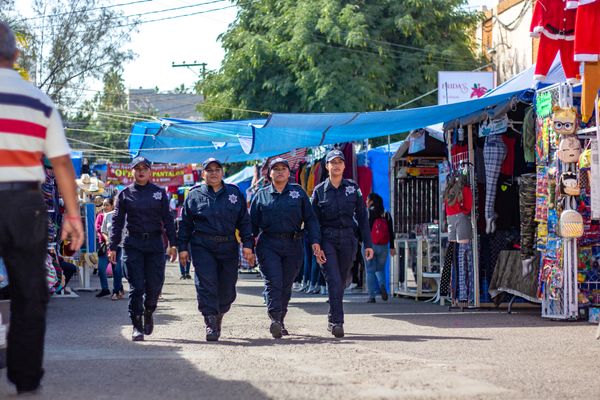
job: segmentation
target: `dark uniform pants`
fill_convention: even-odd
[[[7,375],[9,380],[16,385],[18,390],[34,390],[39,384],[44,372],[42,367],[43,359],[47,304],[49,300],[49,292],[47,287],[45,262],[47,249],[47,210],[40,191],[0,191],[0,255],[4,260],[7,267],[9,282],[9,292],[11,300],[10,329],[8,335],[7,362]]]
[[[165,250],[161,234],[155,234],[145,239],[144,238],[130,235],[125,238],[122,257],[123,271],[130,285],[129,298],[129,316],[141,316],[145,310],[152,312],[156,310],[157,304],[164,282],[166,261],[165,256]]]
[[[328,229],[323,232],[322,239],[322,247],[328,261],[322,267],[328,287],[329,301],[329,322],[336,323],[344,323],[343,300],[344,290],[352,269],[357,250],[358,243],[353,229]]]
[[[303,247],[303,243],[302,238],[296,239],[285,239],[269,237],[265,235],[261,235],[256,250],[262,273],[265,281],[268,311],[271,312],[287,312],[287,307],[291,297],[293,283],[304,260]]]
[[[236,284],[238,276],[239,250],[238,241],[218,242],[207,239],[200,239],[191,243],[192,260],[195,271],[195,281],[199,311],[205,316],[209,316],[228,313],[236,297]]]

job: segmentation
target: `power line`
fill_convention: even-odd
[[[54,14],[37,16],[35,17],[23,18],[19,21],[21,22],[33,20],[60,16],[69,15],[73,13],[82,13],[91,11],[108,9],[118,7],[131,5],[135,4],[151,2],[156,0],[138,0],[131,2],[111,5],[91,8],[87,9],[79,10],[80,11],[75,10],[68,12],[58,13]]]

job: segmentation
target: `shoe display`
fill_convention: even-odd
[[[135,316],[131,317],[132,322],[133,326],[132,335],[132,341],[143,341],[144,339],[144,333],[143,318],[140,314],[139,316]]]
[[[111,294],[110,290],[106,289],[102,289],[96,296],[98,298],[104,297]]]
[[[144,313],[144,332],[147,336],[152,334],[154,325],[152,312],[146,311]]]
[[[380,289],[382,300],[387,301],[388,299],[388,293],[384,284],[382,284],[381,286],[380,284]]]

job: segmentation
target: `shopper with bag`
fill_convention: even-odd
[[[368,303],[376,303],[375,299],[378,289],[384,302],[388,300],[388,295],[385,282],[385,267],[388,257],[388,249],[391,256],[395,256],[395,252],[393,226],[393,221],[391,215],[384,208],[382,197],[376,193],[370,193],[367,198],[367,202],[373,247],[374,255],[370,260],[366,260],[367,284],[369,295]]]

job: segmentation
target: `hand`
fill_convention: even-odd
[[[365,251],[365,259],[368,261],[372,259],[374,255],[374,252],[372,248],[366,248]]]
[[[391,248],[390,250],[390,254],[393,258],[394,256],[395,258],[396,252],[395,248]]]
[[[108,256],[109,260],[112,264],[115,264],[116,262],[116,251],[109,250],[108,252]]]
[[[179,253],[179,261],[181,265],[187,265],[187,264],[189,260],[189,253],[186,251],[182,251],[180,252]]]
[[[172,263],[176,261],[177,257],[177,248],[174,246],[173,246],[169,248],[168,253],[170,256],[170,262]]]
[[[313,244],[312,247],[313,253],[316,258],[318,264],[323,265],[326,261],[325,252],[321,249],[320,244]]]
[[[246,261],[252,266],[254,266],[256,262],[256,258],[252,250],[252,249],[247,248],[243,248],[243,256]]]
[[[69,246],[72,251],[77,251],[82,246],[84,238],[84,234],[82,222],[80,217],[70,215],[66,215],[63,220],[61,231],[61,240],[65,241],[68,240],[70,241],[70,246]]]

